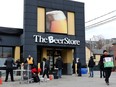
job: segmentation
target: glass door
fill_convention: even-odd
[[[61,56],[61,50],[53,49],[49,49],[51,50],[47,50],[47,55],[49,59],[50,63],[50,71],[53,71],[55,67],[56,62],[56,58],[57,60],[58,56]]]

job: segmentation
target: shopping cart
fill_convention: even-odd
[[[24,64],[24,66],[21,66],[21,70],[19,71],[21,71],[21,75],[20,84],[23,83],[32,83],[33,81],[31,70],[31,66],[28,64]]]

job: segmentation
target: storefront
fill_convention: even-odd
[[[85,38],[84,19],[84,4],[79,2],[75,2],[67,0],[24,0],[24,29],[16,29],[6,28],[10,30],[11,30],[12,33],[6,32],[2,32],[3,30],[2,26],[0,31],[1,33],[0,37],[0,51],[2,52],[3,52],[3,50],[1,51],[5,47],[11,47],[12,49],[11,53],[15,59],[21,59],[22,61],[26,60],[26,59],[28,56],[29,55],[33,56],[35,63],[39,65],[39,64],[42,60],[43,57],[48,58],[50,61],[50,68],[52,71],[55,67],[55,62],[58,56],[61,56],[64,63],[63,72],[65,74],[71,74],[72,68],[71,66],[73,59],[80,58],[83,65],[84,63],[85,65]],[[0,53],[0,54],[4,54],[4,53]],[[14,35],[13,33],[14,31]]]

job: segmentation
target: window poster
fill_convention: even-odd
[[[55,33],[60,33],[67,34],[67,23],[66,16],[63,11],[59,10],[53,10],[51,11],[47,11],[46,14],[46,32]]]

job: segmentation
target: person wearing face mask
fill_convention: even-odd
[[[105,77],[105,81],[108,86],[109,84],[109,79],[111,74],[112,68],[113,67],[104,67]],[[107,50],[105,50],[104,49],[103,54],[100,59],[100,60],[103,64],[105,61],[104,62],[105,58],[107,58],[112,56],[108,54]]]

